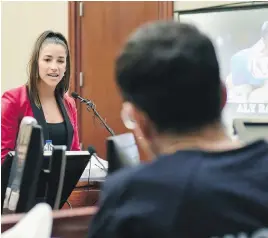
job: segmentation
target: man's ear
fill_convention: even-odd
[[[221,82],[221,109],[222,111],[225,106],[227,101],[227,90],[224,82]]]
[[[148,117],[141,111],[135,107],[132,103],[128,102],[124,102],[123,105],[121,112],[121,117],[124,123],[125,127],[133,131],[136,137],[139,138],[150,139],[152,136],[152,126]]]
[[[134,108],[132,104],[128,102],[124,102],[122,106],[121,113],[121,118],[124,124],[127,129],[134,130],[136,127],[136,121],[134,117],[135,117],[134,112]]]
[[[150,138],[152,133],[151,131],[151,127],[147,117],[144,113],[137,109],[132,103],[128,102],[124,102],[123,105],[121,112],[121,117],[126,127],[127,128],[133,131],[133,133],[135,136],[137,143],[145,154],[147,159],[151,160],[154,156],[154,155],[150,147]]]

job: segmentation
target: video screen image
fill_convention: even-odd
[[[227,88],[228,100],[223,112],[223,120],[230,130],[234,118],[249,117],[268,117],[268,5],[264,8],[258,8],[235,10],[209,12],[205,13],[185,14],[180,14],[179,19],[180,21],[194,24],[211,38],[217,51],[217,55],[221,70],[221,77]]]

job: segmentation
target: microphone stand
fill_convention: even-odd
[[[88,101],[87,103],[86,101],[87,108],[89,112],[91,108],[92,109],[94,113],[104,126],[109,132],[113,137],[115,134],[113,130],[109,127],[105,121],[100,115],[97,111],[96,108],[95,104],[90,101]]]

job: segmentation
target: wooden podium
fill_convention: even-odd
[[[53,211],[53,220],[52,237],[62,237],[66,238],[79,237],[87,237],[89,224],[92,217],[96,212],[97,208],[96,205],[99,199],[99,195],[101,186],[103,181],[89,181],[86,179],[80,179],[78,183],[68,199],[68,203],[65,203],[61,210]],[[14,226],[25,214],[5,214],[1,216],[1,225],[2,233],[7,230]],[[72,207],[70,209],[69,203]]]
[[[72,208],[76,208],[90,206],[94,206],[96,205],[98,200],[99,200],[99,195],[102,182],[93,181],[88,182],[87,180],[80,180],[73,191],[68,199],[68,201],[72,207]],[[65,203],[63,209],[70,209],[69,203]]]

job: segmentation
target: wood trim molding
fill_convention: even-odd
[[[69,17],[68,20],[68,33],[69,45],[71,57],[71,70],[70,91],[75,91],[80,94],[79,77],[81,66],[81,43],[80,45],[81,39],[81,22],[80,17],[78,13],[79,2],[75,1],[69,1],[68,4]]]
[[[71,67],[71,71],[70,86],[69,91],[70,93],[74,91],[78,93],[79,94],[81,94],[81,91],[79,83],[79,76],[81,68],[81,43],[80,45],[81,39],[81,22],[79,14],[79,2],[77,1],[69,1],[68,4],[68,38],[70,51]],[[82,116],[78,115],[78,122],[79,134],[81,135],[80,127],[81,123],[81,117]],[[78,112],[80,111],[81,104],[77,101],[76,104]]]
[[[173,1],[160,1],[158,2],[159,6],[159,17],[157,17],[161,20],[171,20],[173,19],[174,3]]]
[[[69,90],[70,92],[75,91],[75,80],[76,72],[75,74],[76,69],[75,64],[76,46],[75,48],[76,43],[75,36],[76,36],[75,32],[76,18],[76,3],[72,1],[71,1],[69,2],[68,3],[68,39],[70,52],[71,68],[70,88]]]

